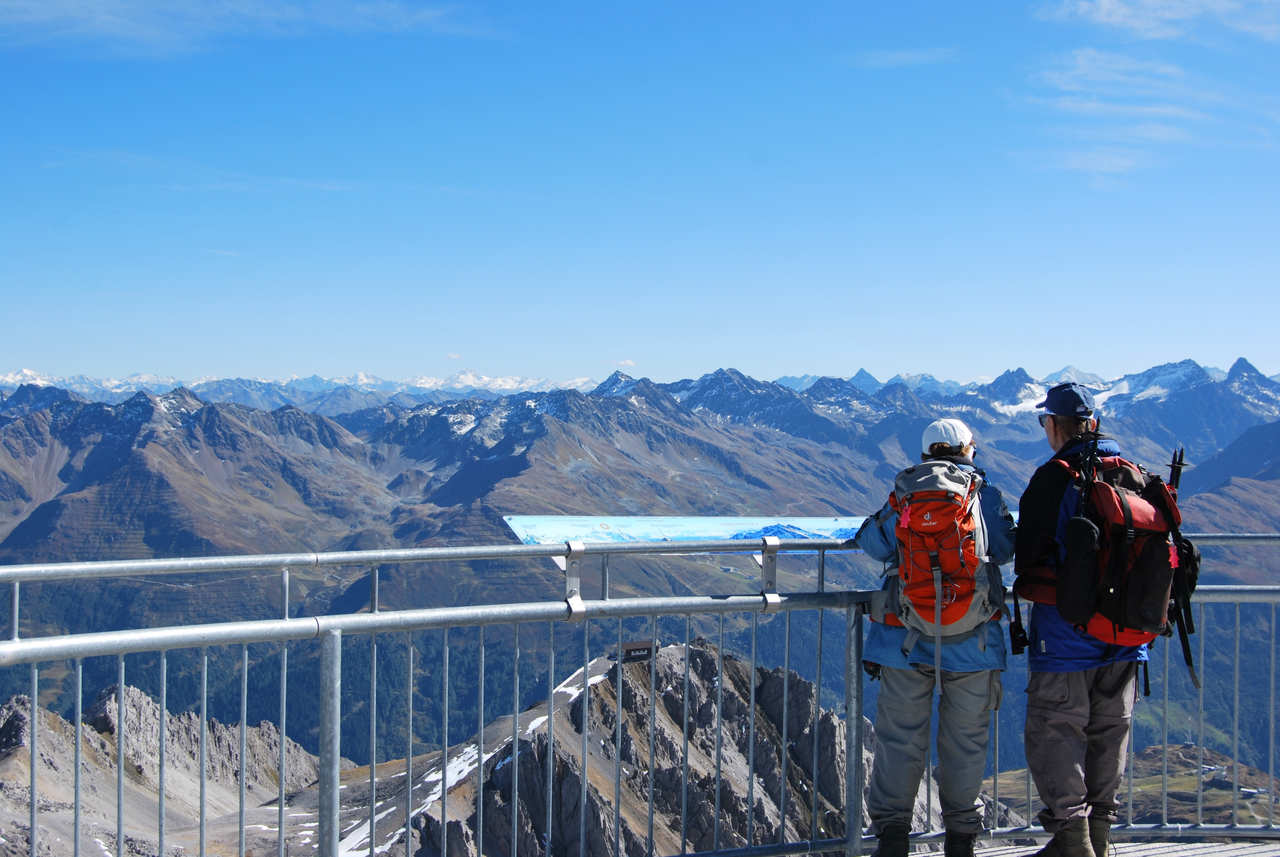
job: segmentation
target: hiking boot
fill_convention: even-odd
[[[974,857],[974,845],[977,834],[959,832],[947,830],[945,836],[944,857]]]
[[[871,857],[908,857],[910,848],[909,837],[909,829],[903,825],[886,825],[877,835],[878,839],[878,847]]]
[[[1089,839],[1096,857],[1108,857],[1110,841],[1109,833],[1112,823],[1109,818],[1091,815],[1088,820]]]
[[[1089,838],[1088,820],[1084,817],[1072,819],[1057,831],[1045,847],[1030,857],[1096,857]]]

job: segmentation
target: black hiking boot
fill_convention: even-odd
[[[878,847],[871,857],[908,857],[910,848],[909,835],[909,829],[903,825],[886,825],[877,835],[878,839]]]
[[[944,857],[974,857],[974,846],[976,834],[959,832],[948,830],[945,836]]]
[[[1089,830],[1086,817],[1072,819],[1055,833],[1053,838],[1039,851],[1030,857],[1095,857],[1089,837]]]

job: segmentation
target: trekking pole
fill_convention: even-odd
[[[1169,486],[1176,491],[1179,487],[1181,474],[1184,468],[1190,466],[1185,464],[1185,447],[1180,447],[1173,452],[1169,466],[1170,470]]]

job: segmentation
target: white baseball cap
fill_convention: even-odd
[[[944,444],[948,446],[961,448],[970,445],[973,441],[973,436],[970,430],[963,421],[953,418],[937,419],[925,428],[922,437],[922,453],[928,455],[932,446],[936,444]]]

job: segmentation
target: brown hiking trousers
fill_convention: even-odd
[[[1028,698],[1024,739],[1027,764],[1045,808],[1037,816],[1046,831],[1055,832],[1071,819],[1092,816],[1117,819],[1116,796],[1123,777],[1137,687],[1137,662],[1124,662],[1073,672],[1031,672],[1027,689]]]

